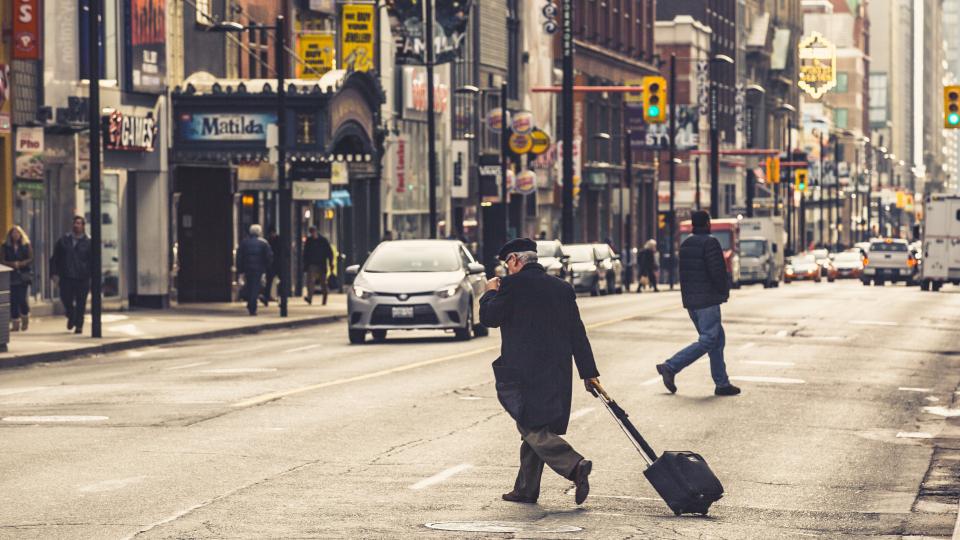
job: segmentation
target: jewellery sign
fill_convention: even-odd
[[[156,136],[158,128],[155,120],[149,112],[147,116],[139,116],[125,115],[117,110],[108,117],[105,147],[108,150],[146,152],[154,152]]]
[[[427,61],[423,2],[416,0],[387,0],[387,4],[391,28],[396,44],[396,63],[401,64],[424,65]],[[456,59],[465,40],[472,0],[435,0],[434,25],[433,37],[434,45],[434,63],[439,64],[450,62]]]
[[[348,71],[359,71],[366,72],[374,69],[375,14],[376,6],[371,3],[358,3],[356,4],[343,4],[341,8],[340,52],[341,56],[340,66]]]
[[[814,99],[819,99],[828,91],[836,86],[836,68],[837,54],[835,45],[817,32],[813,32],[808,36],[802,39],[799,44],[799,51],[800,69],[798,86]]]

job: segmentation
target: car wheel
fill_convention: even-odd
[[[931,287],[931,284],[930,280],[922,280],[920,284],[920,287],[922,291],[930,291]]]
[[[485,337],[489,335],[489,329],[485,326],[481,324],[476,324],[478,325],[473,326],[473,333],[474,337]]]
[[[372,330],[371,332],[373,340],[376,342],[382,342],[386,340],[387,330]]]
[[[366,330],[352,329],[348,329],[349,340],[351,344],[360,344],[364,343],[366,334]]]
[[[461,328],[457,328],[454,330],[455,334],[455,338],[459,341],[467,341],[471,339],[473,326],[473,313],[472,306],[468,306],[468,311],[465,325]]]
[[[870,280],[868,279],[862,279],[862,284],[865,286],[869,286],[870,284]]]
[[[936,282],[932,283],[932,290],[935,292],[939,292],[941,288],[943,283],[941,282]]]
[[[608,294],[616,294],[615,281],[615,277],[609,274],[608,275],[606,281],[607,285],[606,289]]]
[[[829,277],[828,278],[828,282],[831,283],[835,282],[835,279],[837,278]]]

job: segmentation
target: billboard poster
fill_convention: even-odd
[[[374,70],[375,54],[375,34],[376,6],[371,3],[358,3],[356,4],[342,4],[341,9],[340,42],[340,67],[348,71],[360,71],[365,72]]]
[[[302,63],[297,62],[297,77],[303,79],[318,79],[333,68],[335,50],[334,45],[334,35],[329,33],[323,34],[312,34],[308,33],[299,35],[298,46],[298,56],[303,59]]]
[[[42,15],[40,8],[40,0],[13,0],[13,58],[27,60],[39,60],[41,56],[40,20]]]
[[[154,93],[165,91],[166,60],[165,37],[166,0],[126,0],[129,32],[127,32],[129,63],[128,81],[134,91]]]
[[[423,3],[417,0],[387,0],[391,29],[395,38],[397,54],[396,60],[398,64],[424,65],[426,60],[426,50]],[[472,0],[435,0],[434,49],[435,63],[440,64],[453,61],[458,57],[467,33],[467,28]]]
[[[177,132],[180,141],[191,142],[262,142],[266,145],[267,135],[267,126],[276,123],[277,117],[275,113],[181,113],[177,119]]]

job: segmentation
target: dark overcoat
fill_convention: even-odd
[[[271,268],[274,258],[274,254],[267,241],[259,237],[251,235],[241,241],[236,253],[236,268],[237,272],[247,274],[264,274]]]
[[[679,273],[683,306],[687,309],[700,309],[724,303],[728,300],[730,279],[726,269],[722,248],[718,240],[710,235],[708,230],[695,229],[693,234],[683,241],[679,250]]]
[[[480,322],[487,327],[500,328],[502,341],[500,365],[515,373],[518,381],[521,406],[515,418],[520,425],[527,428],[548,426],[553,433],[564,434],[569,421],[572,395],[572,356],[575,361],[581,379],[599,377],[591,347],[577,306],[575,291],[569,283],[548,275],[540,264],[529,263],[519,272],[502,279],[499,291],[487,291],[480,300]]]

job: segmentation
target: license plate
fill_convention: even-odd
[[[411,306],[400,306],[392,308],[392,318],[404,318],[408,319],[414,317],[414,308]]]

